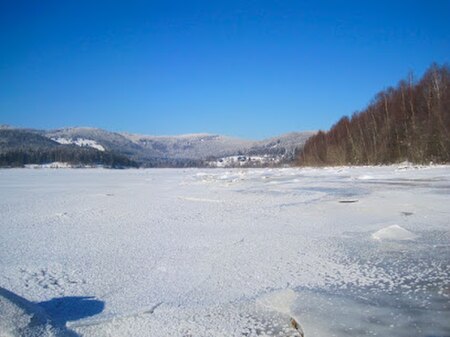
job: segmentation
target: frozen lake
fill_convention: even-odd
[[[91,169],[0,169],[0,336],[191,336],[297,336],[301,333],[293,327],[292,318],[301,325],[306,337],[353,336],[450,336],[450,166],[419,167],[397,166],[383,167],[300,169],[185,169],[117,170]]]

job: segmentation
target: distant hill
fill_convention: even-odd
[[[245,154],[252,155],[267,155],[280,156],[289,161],[295,158],[296,151],[300,150],[308,139],[316,133],[315,131],[305,131],[303,132],[293,132],[274,137],[253,143],[253,145],[247,150]]]
[[[20,167],[29,164],[45,164],[55,162],[61,162],[73,165],[100,165],[108,167],[134,167],[138,164],[124,156],[108,151],[100,151],[94,148],[86,146],[79,146],[71,144],[60,144],[37,132],[27,130],[8,128],[3,128],[0,128],[0,167]]]
[[[261,141],[254,141],[213,134],[194,134],[174,136],[152,136],[112,132],[96,128],[84,127],[63,128],[54,130],[17,129],[3,125],[0,129],[0,151],[3,155],[3,165],[8,163],[4,154],[19,151],[33,153],[33,159],[36,153],[53,153],[61,151],[73,153],[81,151],[90,155],[95,155],[100,158],[110,155],[129,160],[131,166],[136,165],[147,167],[189,167],[212,166],[208,164],[220,158],[238,155],[272,158],[276,158],[276,164],[293,161],[296,150],[302,147],[307,138],[311,136],[314,132],[304,132],[292,133]],[[259,162],[253,161],[252,166],[262,164]]]
[[[221,158],[240,155],[251,156],[265,156],[276,157],[285,162],[293,161],[295,150],[302,147],[305,142],[314,132],[295,132],[260,141],[255,141],[213,134],[193,134],[174,136],[147,136],[128,134],[122,134],[127,138],[137,144],[150,153],[158,153],[158,158],[170,158],[182,160],[212,161]]]
[[[174,136],[149,136],[123,133],[122,135],[148,153],[151,153],[154,157],[165,158],[199,160],[203,160],[209,157],[216,157],[244,151],[252,145],[251,141],[219,135],[209,134],[190,134]]]
[[[389,88],[379,93],[366,109],[360,112],[353,114],[351,118],[344,117],[327,132],[321,131],[306,141],[305,145],[299,154],[298,161],[299,165],[313,165],[384,164],[405,161],[420,163],[438,162],[445,163],[450,162],[450,68],[445,66],[432,65],[417,83],[411,76],[406,80],[400,81],[396,88]]]

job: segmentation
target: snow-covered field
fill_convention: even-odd
[[[116,170],[94,169],[7,169],[0,172],[0,336],[156,336],[252,336],[263,335],[298,336],[302,327],[305,336],[450,336],[450,166],[416,167],[407,166],[307,169],[188,169]]]

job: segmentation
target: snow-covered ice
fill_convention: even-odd
[[[141,169],[120,170],[92,169],[5,169],[0,172],[0,336],[213,336],[299,336],[302,328],[306,336],[450,336],[450,167],[446,166],[402,166],[379,167],[293,168],[277,169]],[[293,319],[300,324],[300,330],[291,323]]]

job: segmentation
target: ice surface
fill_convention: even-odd
[[[189,169],[117,170],[95,169],[41,170],[11,169],[0,171],[0,286],[29,304],[29,308],[44,309],[48,331],[83,336],[220,336],[299,335],[289,322],[293,316],[302,326],[306,336],[449,336],[450,254],[450,225],[449,220],[450,166],[415,167],[417,166],[360,167],[263,169]],[[18,335],[30,316],[21,306],[0,294],[0,333]],[[396,225],[416,235],[416,240],[374,240],[371,235],[384,228],[389,234]],[[26,317],[20,323],[13,317]]]

